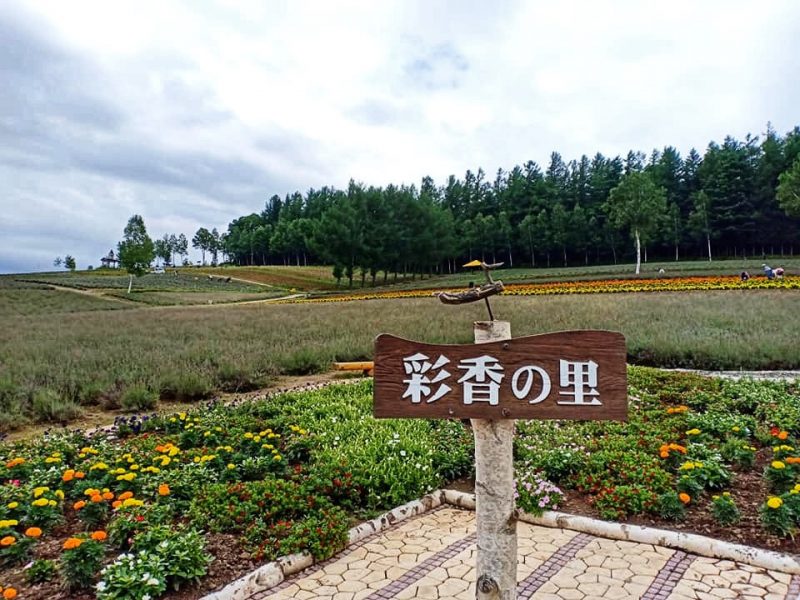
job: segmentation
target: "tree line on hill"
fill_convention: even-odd
[[[502,260],[509,266],[542,266],[615,262],[639,252],[658,258],[733,256],[794,253],[800,227],[800,126],[781,137],[769,126],[763,140],[749,135],[742,141],[727,136],[722,143],[711,142],[702,156],[693,149],[684,158],[671,145],[647,155],[632,151],[624,157],[606,157],[599,153],[567,162],[555,151],[544,171],[533,160],[507,171],[499,170],[491,181],[481,169],[466,172],[463,180],[451,175],[444,185],[436,185],[431,177],[423,178],[420,187],[403,185],[367,186],[352,180],[345,191],[329,187],[269,198],[262,212],[238,217],[217,240],[229,261],[241,265],[332,263],[336,278],[370,277],[374,284],[377,275],[453,271],[461,262],[478,258],[494,262]]]
[[[201,227],[192,238],[192,245],[216,265],[220,256],[237,265],[288,265],[331,264],[337,281],[346,278],[351,286],[357,273],[363,286],[368,275],[373,285],[381,272],[384,283],[391,275],[453,272],[462,262],[477,258],[492,262],[503,261],[510,267],[608,263],[635,256],[639,273],[641,257],[674,258],[728,256],[741,257],[780,253],[794,254],[800,228],[800,126],[780,136],[769,125],[763,140],[749,135],[741,142],[728,135],[721,144],[711,141],[702,157],[694,148],[684,158],[670,145],[647,156],[638,151],[611,158],[599,154],[567,162],[554,151],[544,172],[533,160],[497,174],[490,182],[483,170],[467,171],[463,179],[450,176],[445,184],[437,186],[431,177],[424,177],[419,188],[413,185],[366,186],[351,180],[346,191],[328,187],[269,198],[263,211],[234,219],[223,234]],[[143,244],[149,245],[138,264],[140,269],[157,257],[167,266],[189,253],[186,235],[167,234],[160,240],[143,242],[144,224],[136,214],[126,228],[126,241],[119,243],[120,261]]]

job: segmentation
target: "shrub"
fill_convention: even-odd
[[[602,519],[615,520],[623,519],[630,515],[640,514],[652,510],[656,505],[658,497],[651,489],[629,485],[622,485],[602,490],[594,499],[594,504]]]
[[[91,406],[100,404],[101,400],[106,393],[108,387],[99,382],[91,381],[93,382],[87,382],[80,385],[77,394],[77,401],[82,406]]]
[[[308,551],[317,561],[329,558],[344,546],[347,540],[348,528],[348,519],[346,513],[336,506],[317,511],[312,515],[294,522],[284,521],[277,523],[268,533],[265,540],[259,545],[254,555],[259,560],[272,560],[278,557],[303,551]]]
[[[779,537],[787,537],[793,534],[793,516],[781,497],[772,496],[762,505],[761,512],[761,520],[764,527],[767,531]]]
[[[97,600],[140,600],[145,597],[156,598],[165,592],[167,587],[162,557],[152,552],[142,551],[136,555],[128,553],[120,555],[113,563],[105,567],[101,572],[101,579],[95,587]]]
[[[662,518],[675,521],[683,519],[686,515],[685,504],[680,498],[678,492],[670,491],[661,495],[658,500],[658,513]]]
[[[770,464],[765,467],[764,476],[769,485],[770,491],[777,493],[782,493],[788,491],[794,484],[795,476],[794,467],[781,460],[773,460]]]
[[[102,543],[83,535],[78,537],[69,538],[64,545],[64,551],[61,558],[61,572],[67,586],[71,590],[90,587],[101,564],[104,553],[104,547]]]
[[[716,521],[723,526],[728,526],[739,522],[741,515],[739,510],[729,492],[725,492],[720,495],[716,495],[712,497],[712,513]]]
[[[80,409],[75,403],[70,400],[63,399],[59,394],[52,390],[46,389],[35,391],[31,400],[31,407],[35,420],[41,422],[66,422],[75,418],[81,413]]]
[[[230,364],[231,363],[224,363],[218,367],[216,375],[219,387],[222,391],[235,393],[251,391],[266,386],[266,380],[262,377],[256,374],[252,373],[244,367]]]
[[[172,526],[161,525],[153,527],[138,534],[134,537],[132,546],[134,551],[139,552],[143,551],[150,552],[160,557],[162,569],[158,576],[166,580],[167,584],[177,591],[184,582],[196,582],[206,573],[208,565],[211,561],[211,556],[205,552],[205,540],[195,529],[176,529]]]
[[[28,582],[32,584],[41,583],[52,580],[56,576],[57,572],[56,564],[54,561],[45,559],[38,559],[29,564],[31,565],[25,569],[25,576]]]
[[[27,404],[27,397],[23,390],[7,378],[0,378],[0,431],[9,431],[24,426],[29,420],[26,414]]]
[[[545,510],[556,509],[563,498],[563,493],[559,488],[536,473],[529,470],[523,470],[517,473],[516,490],[518,507],[530,514],[537,516],[541,515]]]
[[[184,402],[198,401],[206,398],[210,396],[213,390],[212,384],[207,378],[200,374],[189,371],[183,371],[170,374],[162,378],[160,386],[160,397],[165,400],[172,400]]]
[[[283,359],[280,365],[281,371],[289,375],[305,375],[318,373],[325,369],[330,361],[323,357],[321,352],[306,348],[301,348],[296,350]]]
[[[152,409],[156,406],[158,399],[158,395],[146,387],[141,385],[137,385],[127,389],[123,394],[121,398],[121,407],[125,410],[133,412]]]

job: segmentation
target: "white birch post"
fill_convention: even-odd
[[[513,462],[513,441],[515,430],[515,421],[511,419],[495,420],[471,419],[474,434],[476,478],[475,482],[477,527],[477,569],[476,600],[516,600],[517,544]],[[474,340],[476,344],[511,339],[510,323],[503,321],[483,321],[474,323]]]

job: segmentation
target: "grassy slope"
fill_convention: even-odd
[[[303,305],[254,305],[158,310],[151,309],[40,315],[34,318],[0,315],[0,382],[15,394],[43,388],[55,389],[62,397],[79,400],[87,387],[108,390],[142,382],[158,390],[164,378],[194,376],[214,387],[233,374],[241,380],[257,382],[277,373],[299,374],[326,369],[333,360],[351,360],[371,357],[374,337],[382,331],[429,342],[468,343],[472,338],[472,322],[487,318],[482,304],[452,307],[427,299]],[[493,305],[497,318],[511,320],[514,336],[576,328],[617,329],[626,335],[630,358],[635,362],[654,365],[735,369],[800,368],[800,321],[795,314],[800,292],[788,291],[715,292],[495,298]],[[0,389],[0,410],[13,410]]]

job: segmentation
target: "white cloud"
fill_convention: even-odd
[[[350,178],[380,185],[392,182],[416,183],[426,174],[438,180],[481,166],[489,173],[533,159],[543,164],[554,149],[568,159],[599,151],[611,155],[673,144],[683,152],[729,135],[761,132],[769,119],[779,132],[796,125],[800,86],[792,74],[800,71],[800,7],[790,0],[647,3],[629,1],[569,2],[478,1],[306,2],[127,2],[29,0],[22,9],[0,8],[0,33],[14,42],[7,62],[0,57],[0,75],[12,84],[0,94],[0,201],[10,218],[0,223],[0,271],[41,267],[45,256],[74,253],[82,266],[93,262],[118,240],[129,214],[142,213],[153,234],[183,230],[189,237],[200,226],[224,228],[233,217],[260,210],[266,197],[323,185],[344,186]]]

